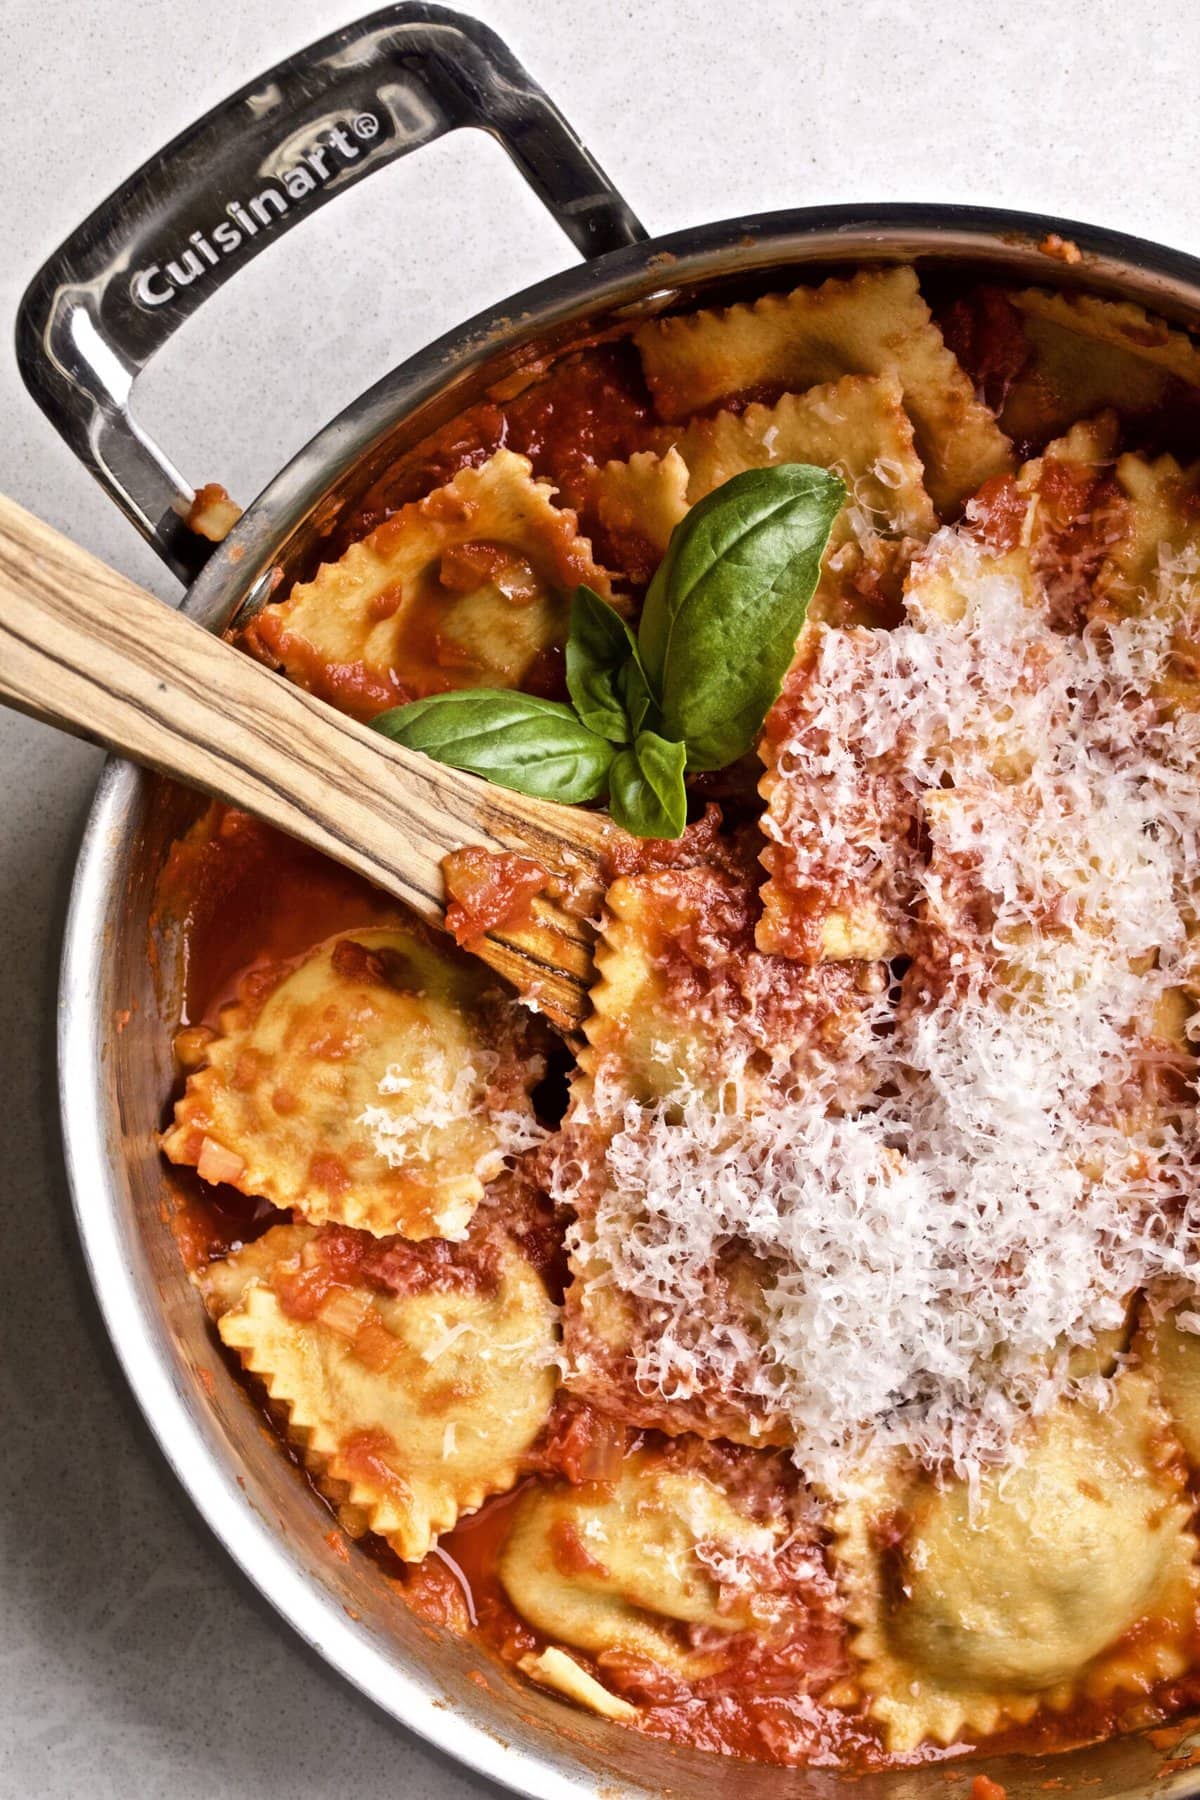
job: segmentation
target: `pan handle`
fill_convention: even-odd
[[[194,492],[132,414],[136,376],[189,315],[247,261],[316,209],[369,173],[458,127],[478,127],[496,138],[584,258],[644,240],[645,230],[553,103],[494,33],[478,22],[436,5],[393,4],[320,40],[258,77],[179,135],[97,208],[40,269],[24,295],[17,319],[17,355],[25,384],[69,445],[181,580],[191,581],[213,546],[186,525]]]

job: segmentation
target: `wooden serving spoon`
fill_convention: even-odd
[[[593,933],[585,920],[596,913],[602,889],[599,860],[608,824],[600,815],[519,795],[402,748],[318,700],[151,595],[9,500],[0,495],[0,700],[243,809],[354,870],[402,900],[429,924],[444,927],[443,857],[468,845],[524,854],[544,866],[566,897],[563,903],[536,896],[526,925],[496,928],[470,947],[563,1030],[575,1030],[588,1009]]]

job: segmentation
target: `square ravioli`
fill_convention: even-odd
[[[312,1223],[338,1222],[383,1235],[401,1231],[410,1237],[462,1237],[489,1181],[541,1138],[529,1095],[545,1069],[536,1024],[472,961],[414,923],[411,927],[377,927],[339,934],[293,962],[259,967],[244,979],[238,1001],[224,1011],[201,1068],[190,1075],[162,1145],[171,1161],[194,1166],[201,1177],[295,1210]]]
[[[446,486],[404,507],[305,583],[297,583],[285,600],[265,606],[245,631],[246,642],[257,654],[281,667],[292,680],[361,720],[424,695],[464,686],[518,687],[550,672],[565,639],[571,594],[583,582],[607,599],[614,597],[609,574],[594,563],[587,540],[577,533],[575,514],[553,505],[553,486],[534,479],[529,460],[502,448],[478,468],[465,467]]]

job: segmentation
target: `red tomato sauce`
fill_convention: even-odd
[[[951,302],[938,319],[947,344],[970,375],[990,406],[997,411],[1002,408],[1009,388],[1029,360],[1030,351],[1018,310],[999,288],[981,286]]]
[[[185,950],[185,1023],[216,1025],[222,1007],[234,1000],[240,980],[257,968],[297,956],[326,937],[348,929],[404,922],[404,909],[365,880],[248,815],[215,803],[173,848],[159,884],[155,918],[170,916],[180,923]]]
[[[477,847],[466,847],[445,859],[444,872],[449,900],[446,911],[446,925],[461,946],[467,946],[499,927],[514,929],[528,922],[532,900],[550,885],[551,877],[537,861],[513,853],[493,852]]]
[[[586,507],[588,469],[594,464],[623,459],[652,443],[661,432],[644,381],[637,352],[630,342],[620,340],[583,347],[562,358],[551,370],[508,398],[484,400],[455,418],[385,471],[337,527],[335,555],[389,517],[402,505],[449,481],[461,468],[480,465],[498,449],[505,448],[530,458],[535,476],[553,482],[559,490],[559,502],[577,511]]]

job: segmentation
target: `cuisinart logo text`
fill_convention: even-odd
[[[376,115],[366,112],[355,115],[347,124],[328,127],[321,140],[276,175],[270,183],[244,200],[230,200],[223,210],[229,216],[190,234],[186,248],[181,248],[174,256],[136,271],[131,280],[132,297],[143,307],[156,308],[169,304],[181,289],[191,284],[239,250],[245,242],[269,230],[283,215],[359,158],[362,144],[377,138],[383,126]]]

